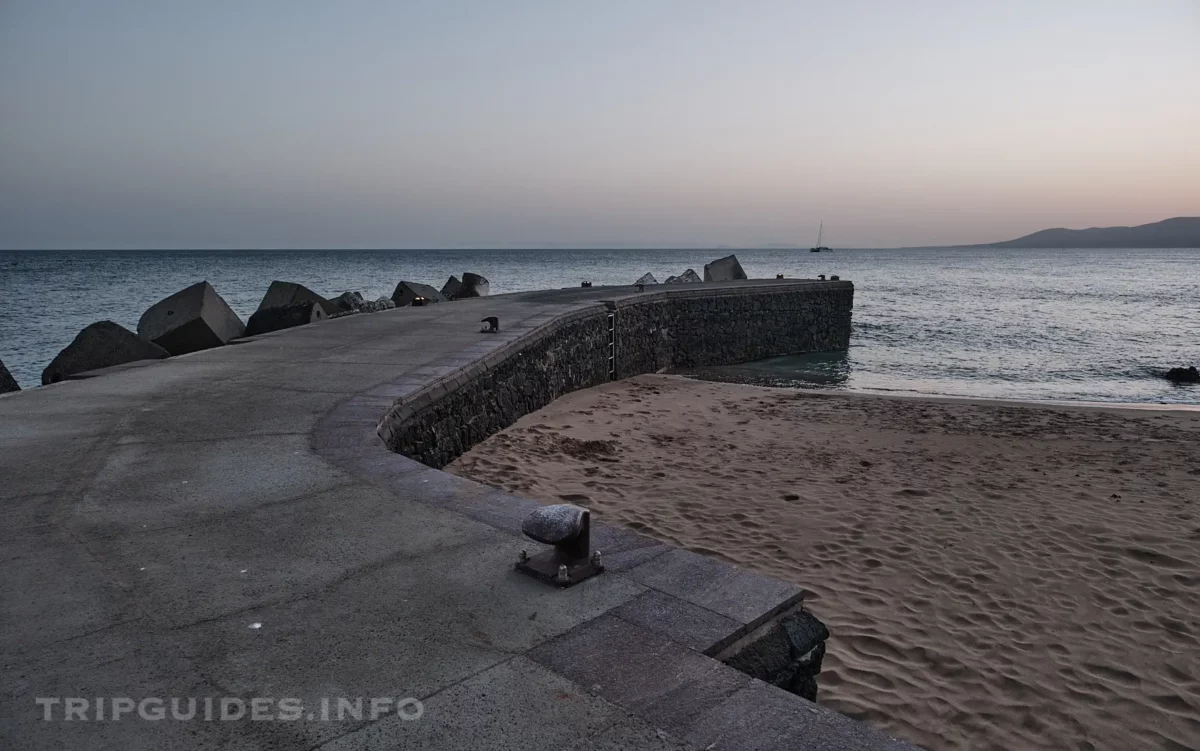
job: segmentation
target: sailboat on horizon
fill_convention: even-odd
[[[830,248],[822,244],[823,230],[823,220],[822,220],[819,227],[817,242],[814,247],[810,248],[810,252],[819,252],[832,250]]]

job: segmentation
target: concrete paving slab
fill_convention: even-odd
[[[327,466],[313,461],[309,454],[306,434],[203,441],[158,445],[146,442],[112,447],[89,489],[64,519],[71,529],[85,539],[185,525],[329,490],[345,483],[349,477],[330,473]]]
[[[337,394],[293,391],[288,389],[246,389],[234,398],[235,381],[189,388],[170,400],[147,400],[142,407],[127,412],[122,424],[122,436],[117,442],[121,444],[152,442],[157,444],[201,440],[228,439],[288,434],[307,434],[317,423],[337,398]]]
[[[639,719],[632,717],[628,720],[617,724],[576,746],[570,751],[702,751],[697,747],[691,746],[678,738]]]
[[[625,571],[645,563],[670,550],[668,546],[653,539],[597,520],[597,515],[593,514],[591,533],[593,550],[601,551],[606,571],[614,573]]]
[[[663,636],[609,614],[588,622],[565,635],[528,653],[530,659],[586,687],[591,691],[670,733],[682,734],[700,717],[752,681],[748,676],[680,645]]]
[[[869,726],[759,681],[754,681],[696,720],[685,734],[687,740],[699,747],[713,751],[732,751],[753,748],[757,751],[793,751],[798,748],[807,751],[917,751],[916,747],[896,740]]]
[[[398,477],[392,487],[396,491],[409,497],[418,497],[422,502],[437,506],[466,506],[467,502],[484,495],[495,494],[495,489],[477,482],[427,467],[421,470],[405,473]]]
[[[335,441],[332,448],[318,448],[319,455],[326,461],[343,470],[374,484],[389,488],[396,487],[400,475],[428,469],[425,465],[387,450],[374,434],[362,437],[362,444],[357,446],[347,436],[343,437],[340,433],[326,433],[326,437],[331,441]]]
[[[502,541],[472,542],[438,554],[396,561],[359,572],[308,596],[176,630],[186,652],[210,678],[236,695],[301,697],[308,706],[330,696],[428,696],[550,639],[641,593],[639,586],[616,577],[595,579],[565,591],[547,586],[512,571],[513,545],[509,536],[492,531]],[[321,739],[336,733],[334,728],[318,727]]]
[[[24,441],[11,439],[0,440],[0,456],[4,457],[3,480],[0,484],[0,510],[7,515],[19,511],[21,498],[57,493],[80,476],[77,470],[83,466],[87,458],[107,445],[106,436],[110,434],[119,418],[115,416],[110,420],[98,417],[87,432],[95,432],[94,436],[69,437],[58,436],[45,439]]]
[[[161,623],[177,627],[268,604],[294,599],[334,584],[356,572],[494,538],[495,531],[460,516],[399,498],[376,487],[348,484],[302,498],[291,499],[201,523],[151,531],[137,531],[91,541],[89,548],[107,567],[114,579]]]
[[[526,751],[579,748],[627,717],[627,713],[590,694],[571,682],[521,657],[517,657],[494,667],[424,702],[424,712],[420,720],[405,720],[395,715],[322,746],[322,751],[357,751],[402,749],[406,751],[443,751],[448,748],[447,739],[452,738],[454,751]]]
[[[439,504],[439,506],[521,538],[522,546],[529,550],[531,555],[546,547],[524,537],[521,527],[526,518],[542,505],[536,501],[507,493],[503,491],[489,488],[482,495],[454,496],[445,497]]]
[[[135,604],[117,584],[110,579],[104,566],[68,533],[54,524],[26,529],[6,540],[0,570],[0,655],[9,656],[31,653],[48,645],[73,639],[140,616]]]
[[[186,716],[192,705],[185,701],[173,707],[169,698],[198,697],[195,707],[198,717],[205,716],[203,697],[223,697],[224,691],[207,680],[173,645],[170,639],[156,633],[141,619],[80,637],[68,643],[19,656],[1,658],[0,699],[5,711],[0,726],[0,748],[19,750],[166,748],[248,750],[263,748],[244,723],[210,721],[140,720],[136,709],[113,718],[113,699],[162,699],[163,712]],[[66,698],[88,701],[86,711],[66,721]],[[56,703],[37,704],[37,698],[61,700]],[[145,705],[147,712],[154,712],[155,703]],[[215,704],[214,716],[219,716],[219,704]]]
[[[753,627],[772,615],[802,600],[804,592],[802,588],[757,574],[689,551],[676,549],[671,551],[629,571],[629,576],[648,587],[658,590]]]
[[[679,644],[707,655],[715,654],[742,635],[745,630],[744,624],[664,593],[655,590],[651,590],[615,609],[613,615],[669,638]]]

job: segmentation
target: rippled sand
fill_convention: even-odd
[[[1197,749],[1200,737],[1200,414],[1012,406],[784,391],[646,375],[570,395],[493,437],[450,466],[448,470],[546,501],[581,503],[608,521],[801,584],[812,592],[810,605],[833,633],[820,682],[820,702],[932,749]]]

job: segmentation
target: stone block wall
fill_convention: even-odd
[[[562,395],[609,381],[607,316],[601,308],[550,323],[470,365],[451,378],[443,378],[431,388],[396,403],[380,422],[379,433],[391,450],[436,468],[445,466],[474,445],[514,423],[517,419],[546,405]]]
[[[850,343],[853,285],[846,281],[805,288],[742,287],[719,292],[704,289],[663,292],[615,301],[617,336],[617,378],[664,370],[740,363],[787,354],[846,350]]]
[[[567,393],[611,380],[667,369],[737,363],[790,353],[843,350],[849,346],[853,285],[847,281],[803,284],[752,284],[722,288],[657,290],[575,309],[480,357],[464,362],[419,391],[396,402],[380,422],[379,433],[390,449],[439,469],[481,441]],[[610,324],[616,347],[610,348]]]

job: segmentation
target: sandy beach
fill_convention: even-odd
[[[1197,749],[1200,737],[1200,413],[995,404],[767,389],[662,376],[644,376],[569,395],[489,439],[446,469],[547,502],[577,502],[613,523],[800,584],[810,591],[809,606],[832,631],[818,701],[930,749]]]

